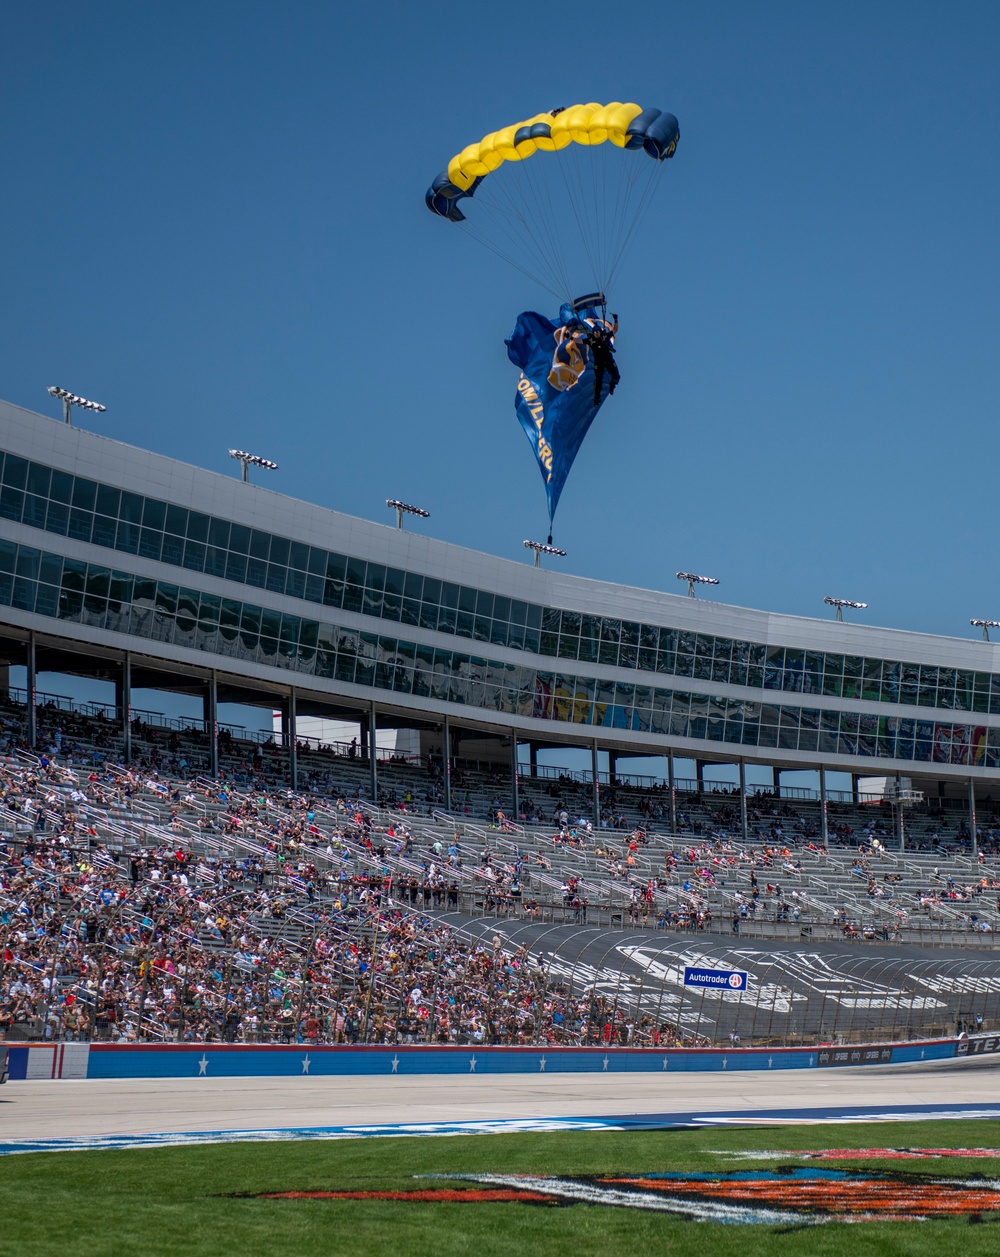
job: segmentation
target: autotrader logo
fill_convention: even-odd
[[[741,992],[747,989],[748,983],[747,971],[723,969],[710,969],[686,966],[684,970],[684,985],[717,990],[721,996],[726,991]]]

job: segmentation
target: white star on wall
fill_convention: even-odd
[[[390,1062],[391,1066],[391,1073],[398,1073],[398,1069],[399,1061],[398,1055],[394,1055]]]
[[[198,1061],[199,1069],[199,1076],[207,1074],[208,1059],[204,1052],[202,1058]]]
[[[470,1059],[470,1072],[475,1072],[477,1059],[474,1055]]]
[[[307,1053],[304,1057],[302,1061],[302,1070],[303,1074],[309,1074],[310,1058]]]

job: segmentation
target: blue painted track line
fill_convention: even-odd
[[[707,1114],[671,1113],[593,1117],[560,1117],[424,1123],[377,1124],[162,1133],[132,1135],[128,1134],[0,1141],[0,1156],[50,1151],[77,1151],[143,1149],[163,1147],[256,1142],[282,1142],[300,1140],[330,1140],[381,1137],[448,1136],[481,1134],[542,1133],[561,1131],[616,1131],[690,1129],[732,1126],[961,1119],[1000,1120],[1000,1107],[964,1103],[947,1105],[831,1106],[799,1109],[737,1110]]]

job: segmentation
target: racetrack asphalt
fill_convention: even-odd
[[[244,1138],[293,1137],[332,1138],[366,1134],[441,1133],[467,1124],[473,1128],[514,1129],[547,1121],[575,1126],[592,1120],[597,1127],[650,1127],[697,1124],[757,1124],[783,1122],[977,1116],[1000,1119],[1000,1061],[981,1059],[946,1063],[708,1074],[585,1074],[458,1076],[223,1078],[21,1081],[0,1088],[0,1151],[28,1151],[27,1146],[85,1145],[114,1137],[192,1135],[223,1141],[245,1131]]]

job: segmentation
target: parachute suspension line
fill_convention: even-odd
[[[512,266],[531,280],[537,283],[557,299],[563,300],[562,290],[547,283],[534,271],[530,270],[520,262],[489,239],[478,229],[470,225],[467,218],[463,226],[468,234],[477,242],[508,264]]]
[[[470,213],[473,219],[480,208],[489,212],[493,222],[502,225],[503,233],[512,252],[521,259],[514,265],[562,300],[568,284],[561,268],[559,251],[548,246],[544,238],[547,225],[539,215],[536,197],[534,209],[524,194],[522,180],[508,177],[489,181],[480,189]],[[518,173],[514,167],[507,176]]]
[[[558,255],[546,248],[537,231],[532,225],[532,216],[523,196],[522,189],[517,188],[522,204],[518,205],[511,188],[498,181],[488,194],[477,199],[495,222],[503,225],[504,234],[512,251],[522,259],[514,265],[561,299],[565,280],[558,264]]]
[[[555,169],[564,166],[560,156],[545,155],[547,160],[532,166],[530,161],[522,163],[525,181],[528,185],[533,203],[540,207],[545,228],[546,246],[551,252],[553,263],[559,270],[566,300],[572,300],[576,294],[575,276],[570,273],[569,259],[573,252],[568,239],[569,207],[557,199],[556,193],[559,186],[555,178]]]
[[[531,264],[558,284],[558,276],[550,265],[551,259],[547,258],[536,233],[532,228],[530,212],[519,187],[515,187],[511,181],[498,182],[492,190],[498,198],[497,206],[516,228],[517,239],[514,243],[532,254]],[[520,206],[514,195],[515,191],[520,194]]]
[[[602,277],[609,268],[610,244],[611,237],[609,229],[608,200],[608,164],[605,160],[598,162],[597,155],[592,150],[591,157],[591,162],[596,194],[598,178],[600,182],[600,191],[601,223],[599,238],[605,242],[604,248],[602,252],[601,265]],[[606,292],[606,285],[602,284],[599,289]]]
[[[514,181],[525,205],[529,223],[535,223],[540,245],[550,260],[552,270],[557,274],[566,298],[572,299],[572,283],[565,264],[565,244],[560,231],[560,215],[552,197],[550,184],[544,176],[543,166],[536,171],[529,160],[517,163]],[[536,207],[536,215],[531,214],[531,206]],[[528,196],[524,196],[526,184]]]
[[[658,186],[657,176],[658,172],[655,165],[647,177],[645,185],[641,192],[638,205],[631,225],[623,241],[616,261],[609,278],[609,285],[619,267],[622,263],[651,205]]]
[[[504,233],[508,238],[507,246],[501,253],[517,269],[558,297],[562,293],[558,278],[546,264],[543,254],[534,255],[530,245],[526,247],[522,234],[508,231]],[[476,236],[488,247],[496,245],[496,241],[490,239],[490,233],[481,234]],[[495,246],[493,252],[500,252]]]
[[[532,265],[550,278],[554,278],[558,283],[558,275],[553,272],[545,253],[530,226],[528,210],[526,206],[519,207],[511,194],[511,190],[503,184],[498,184],[490,191],[497,196],[488,194],[482,201],[493,213],[495,218],[502,218],[505,223],[507,237],[515,251],[527,249],[535,251],[535,256],[529,259]]]
[[[612,221],[609,212],[608,198],[609,190],[608,184],[609,162],[599,161],[597,155],[592,153],[592,166],[595,190],[595,201],[598,201],[598,190],[601,217],[599,235],[599,240],[604,241],[601,260],[602,283],[599,290],[607,292],[607,276],[610,270],[612,249],[614,238]],[[620,178],[617,182],[620,187]]]
[[[608,243],[603,224],[599,196],[598,161],[606,170],[608,154],[596,152],[597,146],[587,146],[587,153],[580,153],[579,174],[579,183],[584,192],[580,202],[581,210],[591,243],[596,288],[603,290],[605,274],[605,255]],[[592,208],[588,214],[586,209],[588,205]]]
[[[562,262],[561,251],[556,247],[555,216],[551,211],[547,217],[545,211],[551,209],[539,191],[529,187],[530,196],[525,195],[524,182],[530,179],[527,163],[517,163],[523,170],[510,171],[512,178],[495,182],[492,189],[498,199],[494,202],[489,196],[482,198],[483,202],[505,217],[516,229],[507,233],[515,251],[527,255],[519,268],[538,280],[547,289],[563,300],[570,286]]]
[[[635,160],[641,155],[627,152],[622,155],[625,160],[619,190],[615,220],[609,235],[612,245],[609,251],[607,282],[608,287],[618,267],[622,251],[623,241],[633,219],[633,194],[639,171]]]
[[[580,211],[585,195],[581,173],[576,162],[560,162],[560,168],[571,208],[579,230],[582,243],[593,273],[594,283],[600,283],[600,273],[598,260],[586,224],[586,214]],[[572,176],[576,176],[576,187],[571,184]]]
[[[623,234],[630,188],[633,182],[632,158],[637,155],[628,152],[622,155],[626,165],[620,178],[615,181],[615,195],[614,206],[608,231],[608,240],[612,241],[620,239]],[[614,272],[614,252],[609,245],[608,256],[608,268],[609,274]]]
[[[589,287],[608,293],[649,209],[661,172],[661,163],[640,151],[613,152],[610,144],[573,145],[564,151],[506,164],[504,169],[482,183],[468,209],[464,224],[473,238],[563,302],[574,299]]]
[[[584,246],[592,257],[592,265],[596,288],[602,288],[604,278],[602,262],[602,232],[597,195],[596,168],[597,155],[594,150],[596,146],[587,146],[589,152],[581,153],[577,171],[578,183],[581,190],[581,196],[578,203],[583,221],[583,231],[589,243]],[[600,154],[606,158],[607,154]]]

